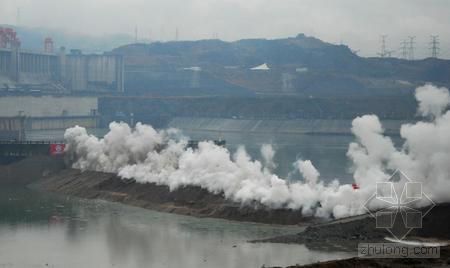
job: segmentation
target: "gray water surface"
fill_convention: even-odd
[[[32,191],[27,189],[1,186],[0,191],[0,267],[179,267],[234,267],[238,268],[274,265],[286,266],[298,263],[303,264],[351,256],[347,253],[339,252],[322,252],[310,250],[302,245],[270,244],[251,244],[248,240],[298,232],[301,228],[235,222],[213,219],[203,219],[156,212],[104,201],[84,200],[63,197]]]
[[[297,159],[307,160],[311,160],[313,164],[321,174],[320,179],[326,182],[330,182],[335,179],[339,180],[342,183],[353,183],[352,169],[352,165],[347,156],[348,147],[350,143],[355,141],[355,137],[351,135],[321,134],[285,133],[275,133],[227,131],[211,131],[203,130],[181,129],[183,134],[191,139],[200,140],[210,140],[225,139],[227,143],[226,147],[233,153],[236,151],[239,146],[244,146],[247,151],[253,159],[261,160],[260,148],[264,144],[271,144],[276,152],[274,157],[277,167],[274,172],[282,178],[295,181],[302,178],[293,164]],[[27,132],[27,139],[32,140],[63,140],[64,130],[31,131]],[[109,131],[106,129],[88,129],[88,133],[92,134],[98,137],[102,137]],[[402,141],[398,136],[391,137],[395,145],[400,148]]]

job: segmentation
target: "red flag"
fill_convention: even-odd
[[[352,187],[355,191],[356,190],[360,189],[359,185],[356,183],[352,183]]]
[[[50,144],[50,155],[54,156],[59,155],[63,155],[64,153],[65,148],[65,144]]]

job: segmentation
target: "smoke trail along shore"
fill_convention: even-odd
[[[399,169],[415,180],[423,182],[424,191],[435,201],[450,201],[450,195],[447,191],[450,185],[450,142],[448,136],[450,132],[450,111],[445,112],[450,100],[448,89],[426,85],[416,89],[416,96],[419,106],[418,111],[425,119],[414,124],[402,125],[400,134],[404,141],[402,148],[397,151],[390,138],[383,135],[383,127],[376,115],[367,115],[355,118],[352,123],[352,131],[357,141],[350,143],[347,155],[353,164],[355,182],[362,188],[355,192],[350,185],[341,185],[336,180],[328,184],[320,180],[320,174],[309,160],[298,160],[294,165],[303,177],[302,181],[290,182],[272,173],[276,165],[273,160],[275,153],[271,145],[263,145],[261,149],[262,161],[252,160],[242,146],[233,154],[226,149],[209,142],[200,142],[197,150],[186,149],[186,138],[181,137],[179,132],[173,129],[157,131],[150,126],[138,123],[133,130],[126,123],[110,123],[110,131],[101,139],[87,134],[86,129],[79,127],[67,129],[65,133],[67,155],[74,161],[73,167],[78,169],[117,173],[121,178],[132,178],[141,183],[153,183],[169,186],[171,190],[184,185],[199,186],[213,193],[223,193],[228,199],[245,204],[257,202],[272,208],[283,208],[301,209],[303,214],[321,217],[334,217],[338,218],[363,213],[362,205],[375,191],[376,182],[387,181],[394,170]],[[374,208],[383,206],[375,201]]]

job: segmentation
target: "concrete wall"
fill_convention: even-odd
[[[37,96],[6,96],[4,97],[0,97],[0,116],[9,117],[21,115],[21,116],[34,117],[47,117],[70,116],[89,116],[98,110],[98,102],[97,97],[73,97]]]
[[[87,80],[88,74],[88,70],[86,58],[82,56],[68,56],[66,59],[66,71],[64,83],[65,86],[75,91],[86,90],[88,89],[87,83],[88,79]]]
[[[65,60],[66,64],[65,83],[68,88],[74,91],[100,91],[123,92],[123,77],[124,69],[122,56],[114,55],[96,55],[68,54]]]
[[[0,49],[0,73],[9,77],[14,81],[18,83],[25,83],[29,84],[42,83],[42,81],[56,80],[58,71],[58,58],[56,54],[46,53],[42,53],[18,49],[17,47],[12,49]]]
[[[43,96],[38,97],[34,96],[8,96],[4,97],[0,97],[0,140],[20,140],[25,139],[25,130],[45,130],[64,129],[78,125],[88,128],[96,128],[98,120],[98,102],[96,97],[65,97]]]
[[[86,116],[84,117],[56,117],[52,118],[52,117],[48,118],[44,117],[36,118],[27,118],[26,123],[26,130],[47,130],[66,129],[72,127],[76,125],[81,126],[87,128],[97,128],[97,121],[98,121],[96,116]]]
[[[49,54],[29,52],[25,52],[21,51],[20,56],[20,71],[21,75],[26,74],[38,74],[43,77],[49,80],[52,79],[56,79],[58,58],[55,54]]]
[[[238,119],[208,118],[176,117],[169,123],[169,127],[190,130],[197,130],[221,132],[243,132],[266,133],[285,133],[308,134],[332,134],[351,135],[351,127],[352,120],[348,120],[308,119],[278,120],[260,120]],[[401,120],[381,120],[386,134],[391,135],[399,135],[401,125],[407,123],[407,121]]]
[[[124,64],[123,57],[119,55],[106,54],[100,55],[84,55],[80,52],[76,53],[66,54],[65,49],[62,47],[58,54],[50,53],[45,53],[23,50],[19,48],[11,49],[0,49],[0,75],[6,76],[16,83],[25,84],[51,84],[60,83],[64,85],[66,89],[74,91],[120,92],[124,92]],[[16,85],[12,85],[9,87],[16,87]]]
[[[0,117],[0,130],[19,130],[23,129],[24,125],[24,117]]]
[[[8,75],[10,71],[11,61],[11,51],[2,49],[0,49],[0,73],[5,74],[3,75]]]
[[[0,117],[0,140],[20,140],[24,138],[25,134],[25,118],[23,117]]]

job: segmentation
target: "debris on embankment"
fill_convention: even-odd
[[[392,234],[386,229],[376,227],[376,220],[372,217],[366,214],[313,225],[309,226],[302,232],[297,234],[281,236],[267,239],[252,241],[253,242],[287,243],[294,244],[303,244],[312,249],[345,249],[353,251],[357,248],[359,243],[367,243],[386,242],[385,237],[392,237]],[[441,203],[431,209],[429,213],[424,216],[422,220],[422,227],[410,231],[405,239],[412,238],[427,239],[445,241],[450,241],[450,225],[445,223],[450,222],[450,203]],[[429,207],[420,208],[422,212],[427,211]]]
[[[282,209],[270,209],[259,204],[242,205],[225,199],[223,195],[211,193],[197,186],[186,186],[170,191],[168,186],[151,183],[141,184],[134,181],[121,179],[116,174],[87,171],[83,172],[75,169],[66,169],[51,177],[39,181],[33,185],[38,189],[82,198],[107,200],[159,211],[199,217],[207,217],[220,218],[232,220],[287,225],[308,224],[319,220],[303,216],[300,210]]]

